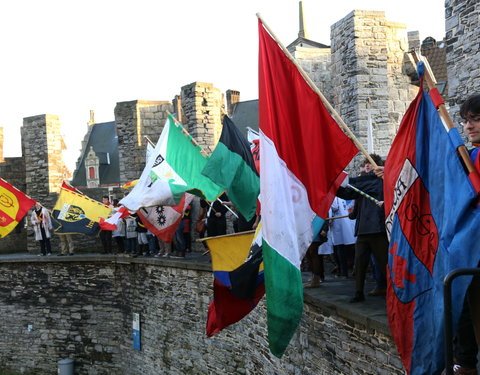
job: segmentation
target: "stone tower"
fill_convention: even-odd
[[[22,147],[22,153],[25,163],[25,171],[26,193],[34,199],[39,201],[48,208],[53,208],[64,177],[65,167],[63,160],[62,152],[65,148],[64,142],[60,132],[60,122],[58,116],[45,114],[26,118],[23,119],[23,125],[21,129]]]
[[[211,152],[217,143],[221,133],[222,127],[221,120],[222,110],[224,110],[223,100],[221,92],[210,83],[194,82],[181,88],[181,99],[186,128],[191,134],[207,152]]]
[[[307,39],[308,35],[304,18],[303,2],[299,1],[299,30],[297,39],[287,46],[287,50],[291,53],[301,67],[308,75],[329,102],[332,100],[332,88],[330,68],[331,60],[331,51],[329,46],[324,44]]]
[[[226,99],[227,115],[231,117],[233,115],[233,111],[235,106],[239,101],[240,103],[240,92],[236,90],[230,90],[230,89],[226,91]]]
[[[344,121],[355,134],[361,143],[367,148],[367,130],[370,117],[373,128],[374,152],[384,157],[388,154],[389,147],[408,105],[413,98],[417,89],[411,85],[410,80],[403,72],[408,46],[407,30],[405,25],[387,21],[383,12],[355,10],[332,26],[331,33],[332,67],[331,71],[334,90],[332,103]]]
[[[480,52],[478,47],[480,43],[480,4],[478,1],[466,0],[448,0],[445,2],[446,12],[446,37],[447,51],[448,91],[448,98],[449,112],[455,124],[461,120],[458,113],[461,104],[466,98],[474,94],[480,94]]]
[[[139,178],[145,166],[146,158],[146,145],[145,136],[149,138],[152,142],[156,143],[163,128],[169,112],[173,112],[173,107],[171,103],[167,101],[145,101],[137,100],[135,101],[123,102],[117,103],[114,111],[118,140],[119,163],[120,175],[120,183],[123,184],[133,180]]]
[[[299,30],[298,37],[308,38],[308,35],[306,30],[304,17],[303,6],[303,2],[301,1],[299,1]]]

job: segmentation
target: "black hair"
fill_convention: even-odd
[[[119,202],[119,200],[117,199],[113,199],[113,202],[112,202],[114,206],[117,206]]]
[[[102,199],[105,198],[109,200],[109,196],[108,195],[104,195],[103,194]]]
[[[383,166],[384,164],[384,162],[382,158],[377,154],[373,153],[369,155],[378,166]],[[366,158],[365,158],[362,165],[363,166],[368,163],[370,163],[370,161]]]
[[[476,115],[480,115],[480,94],[479,94],[468,97],[461,106],[460,109],[460,116],[464,119],[473,114]]]

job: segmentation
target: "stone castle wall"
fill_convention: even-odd
[[[118,138],[119,161],[120,177],[120,185],[138,178],[145,167],[146,157],[146,142],[144,138],[146,135],[152,142],[156,143],[165,123],[167,116],[167,111],[173,112],[173,107],[170,102],[162,101],[143,101],[138,100],[134,101],[124,102],[117,103],[114,112]]]
[[[330,64],[331,66],[331,52],[329,48],[310,48],[297,46],[293,54],[297,62],[312,80],[320,91],[331,104],[333,99],[333,91],[331,71]]]
[[[60,132],[60,122],[58,116],[52,115],[40,115],[26,118],[25,118],[21,129],[22,147],[22,153],[25,164],[25,174],[26,194],[40,202],[46,207],[53,207],[56,200],[56,195],[59,191],[64,177],[63,175],[64,165],[62,155],[62,140]]]
[[[461,103],[470,96],[476,94],[480,94],[480,51],[478,47],[480,43],[480,2],[471,0],[446,0],[445,5],[447,57],[448,85],[448,99],[446,103],[449,107],[449,113],[456,125],[461,120],[458,113]]]
[[[10,370],[39,375],[55,373],[58,359],[71,358],[75,360],[76,375],[115,374],[119,375],[178,374],[327,374],[353,373],[362,374],[404,374],[385,323],[338,311],[330,304],[307,296],[302,321],[282,359],[275,358],[269,353],[266,335],[266,314],[264,300],[246,319],[210,338],[205,337],[205,325],[209,303],[212,299],[213,276],[208,264],[184,264],[170,260],[124,260],[116,262],[109,258],[66,258],[11,259],[0,263],[0,313],[4,320],[0,328],[0,373]],[[141,318],[141,351],[133,350],[132,313],[139,313]],[[30,333],[27,325],[33,325]]]
[[[221,119],[222,110],[224,110],[223,98],[221,92],[210,83],[195,82],[181,87],[181,98],[183,117],[185,121],[184,125],[186,129],[195,139],[208,153],[212,152],[220,137],[222,128]]]
[[[26,118],[23,119],[23,124],[21,131],[22,153],[25,165],[25,188],[24,192],[47,208],[52,209],[56,201],[64,178],[66,178],[62,152],[63,148],[63,140],[60,131],[60,122],[58,116],[45,114]],[[27,242],[27,249],[30,251],[38,251],[38,245],[32,236]],[[58,246],[57,238],[52,241],[54,246]],[[27,220],[28,225],[30,226],[29,220]]]
[[[389,148],[404,111],[413,97],[412,88],[407,77],[403,76],[404,55],[408,50],[408,40],[405,25],[388,22],[385,18],[384,12],[366,11],[355,10],[344,18],[333,25],[331,29],[332,72],[334,92],[333,97],[333,105],[344,121],[355,134],[363,146],[367,149],[367,134],[369,110],[373,126],[374,152],[384,157],[388,154]]]

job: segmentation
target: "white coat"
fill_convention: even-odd
[[[332,225],[331,227],[333,242],[334,245],[350,245],[356,243],[356,238],[354,234],[354,228],[352,225],[352,220],[347,217],[345,218],[332,220]],[[331,207],[333,217],[348,215],[348,211],[346,201],[340,198],[335,197]]]
[[[52,223],[50,215],[47,209],[43,207],[42,206],[43,221],[43,225],[45,232],[47,238],[51,238]],[[35,240],[39,241],[42,240],[41,227],[41,222],[38,218],[36,214],[34,209],[31,215],[31,223],[32,223],[35,235]]]

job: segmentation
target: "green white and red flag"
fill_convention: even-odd
[[[259,19],[259,105],[260,127],[260,173],[261,211],[263,226],[263,249],[269,344],[271,352],[278,357],[282,356],[301,319],[303,307],[303,292],[300,264],[313,238],[312,222],[316,215],[324,220],[343,176],[342,172],[358,151],[355,145],[343,132],[327,110],[318,95],[305,80],[297,68],[281,49]]]

